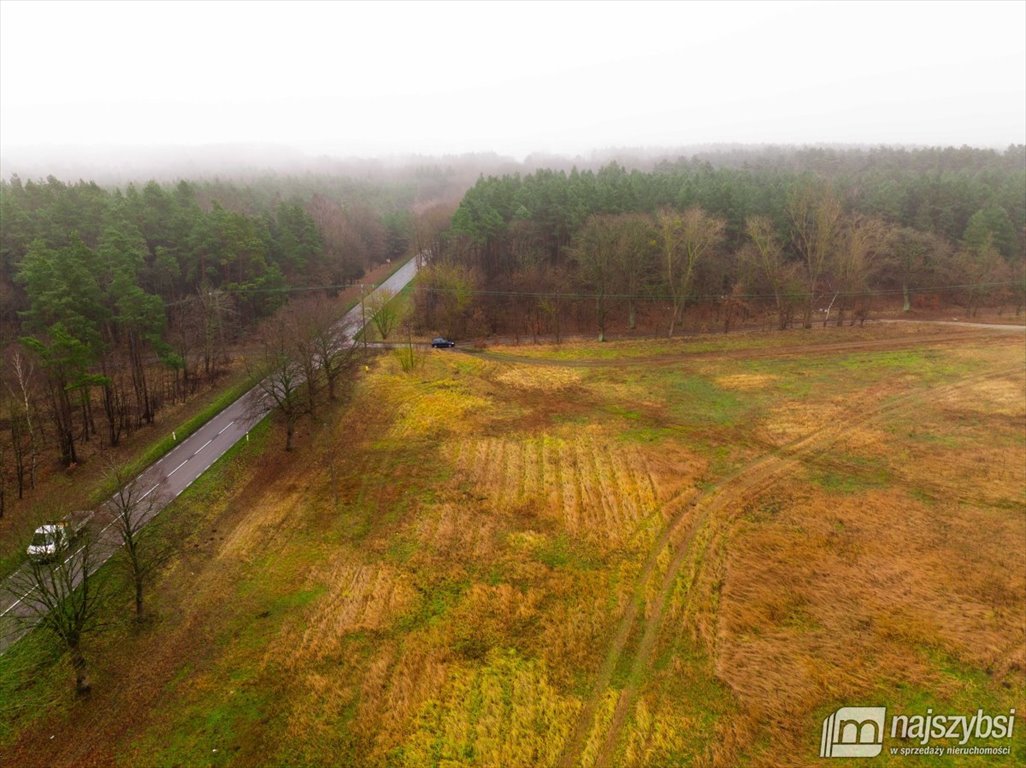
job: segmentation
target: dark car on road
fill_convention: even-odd
[[[431,345],[434,348],[451,348],[455,346],[455,342],[450,340],[443,337],[437,337],[432,340]]]

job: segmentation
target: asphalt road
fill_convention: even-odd
[[[143,522],[147,522],[183,492],[215,462],[240,440],[271,411],[260,387],[255,387],[214,417],[190,437],[184,439],[171,451],[144,471],[132,481],[140,499],[156,498],[156,502],[146,504]],[[0,655],[38,623],[40,602],[32,587],[31,569],[27,563],[0,584]],[[111,557],[121,546],[120,535],[110,513],[101,507],[90,524],[91,542],[89,558],[94,568]],[[416,257],[405,264],[371,293],[368,297],[384,291],[397,294],[415,277],[421,259]],[[340,318],[339,324],[350,339],[361,329],[362,311],[359,305]],[[81,558],[81,549],[68,554],[66,562],[75,570],[81,569],[75,558]]]

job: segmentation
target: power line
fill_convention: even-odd
[[[653,301],[673,301],[674,297],[670,295],[647,293],[626,294],[622,293],[601,293],[577,291],[524,291],[435,287],[420,285],[416,289],[427,293],[442,294],[462,293],[476,296],[571,300],[594,300],[601,297],[610,300]],[[219,288],[212,291],[235,295],[244,294],[287,294],[326,291],[341,291],[360,284],[358,283],[305,286],[253,287],[232,285]],[[1013,288],[1020,284],[1014,281],[971,284],[951,284],[926,287],[907,287],[908,294],[925,294],[968,289]],[[772,300],[778,297],[771,293],[746,293],[742,294],[711,293],[687,296],[688,301],[724,300],[728,298],[751,300]],[[891,289],[869,289],[853,291],[823,291],[824,295],[836,295],[841,297],[903,295],[907,289],[895,288]],[[194,301],[197,295],[192,295],[174,302],[164,302],[165,307],[179,306]],[[809,293],[779,293],[781,299],[806,299]]]
[[[560,292],[548,291],[501,291],[497,290],[432,287],[421,285],[416,288],[427,293],[446,294],[459,293],[483,296],[506,297],[520,297],[554,299],[597,299],[647,301],[673,301],[675,297],[668,295],[650,294],[590,293],[575,291]],[[909,287],[906,291],[910,294],[933,293],[972,288],[1015,287],[1018,283],[1011,281],[970,284],[954,284],[917,288]],[[754,293],[736,294],[718,293],[691,295],[687,296],[687,301],[720,300],[730,298],[753,299],[776,299],[776,294]],[[894,289],[868,289],[856,291],[822,291],[823,295],[852,296],[903,295],[907,289],[898,288]],[[809,293],[781,293],[779,298],[807,298]]]

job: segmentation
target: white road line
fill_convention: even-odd
[[[148,496],[155,490],[159,487],[159,483],[155,485],[140,497],[140,501],[144,499]]]
[[[34,591],[35,591],[35,587],[32,587],[14,602],[6,609],[0,614],[0,619],[12,610],[23,601]]]
[[[216,436],[219,436],[226,430],[236,422],[233,420],[230,422],[218,432]]]
[[[213,438],[209,440],[202,446],[194,452],[193,456],[197,455],[197,454],[205,448],[212,442]]]
[[[186,459],[167,475],[169,478],[190,460]]]

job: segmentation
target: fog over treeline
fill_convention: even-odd
[[[337,176],[385,182],[409,178],[429,171],[448,177],[454,189],[462,192],[473,184],[477,176],[528,173],[541,169],[562,170],[596,170],[613,161],[630,170],[650,170],[660,163],[685,158],[706,162],[716,167],[741,167],[751,164],[781,163],[791,166],[816,153],[829,152],[845,153],[887,149],[901,153],[929,148],[924,146],[877,146],[858,144],[822,143],[808,145],[715,143],[674,146],[627,146],[596,149],[584,154],[566,154],[538,151],[519,157],[492,152],[470,152],[458,154],[420,154],[415,152],[382,156],[353,156],[312,152],[282,144],[233,143],[225,144],[142,146],[69,145],[8,148],[0,159],[0,178],[9,179],[15,174],[24,180],[52,177],[65,182],[88,180],[110,188],[154,180],[164,183],[182,179],[246,181],[274,176]],[[1002,153],[1005,147],[982,148]]]

